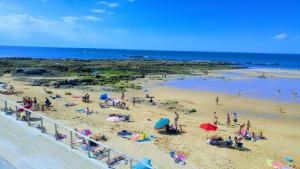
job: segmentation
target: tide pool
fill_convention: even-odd
[[[235,78],[230,78],[226,77],[221,78],[211,77],[191,77],[191,78],[180,80],[177,79],[168,81],[163,84],[164,85],[172,87],[193,90],[202,91],[219,92],[231,95],[239,95],[243,97],[255,98],[272,100],[289,103],[293,103],[300,104],[300,78],[259,78],[255,77]],[[297,91],[298,95],[295,97],[290,93],[293,91]]]

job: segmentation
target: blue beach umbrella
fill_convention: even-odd
[[[289,162],[293,162],[293,159],[291,157],[287,156],[286,156],[282,159],[285,161]]]
[[[159,129],[163,128],[169,124],[170,122],[171,121],[167,118],[162,118],[156,122],[154,126],[155,129]]]
[[[144,158],[142,161],[137,163],[132,169],[149,169],[151,168],[146,166],[153,166],[151,164],[151,160],[147,158]]]
[[[109,97],[108,96],[105,92],[105,94],[100,95],[99,99],[101,100],[105,100]]]

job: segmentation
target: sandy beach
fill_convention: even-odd
[[[56,100],[51,100],[53,107],[49,110],[42,113],[70,127],[80,129],[89,128],[95,133],[105,134],[109,140],[103,143],[112,146],[119,150],[139,159],[146,157],[150,158],[154,166],[160,168],[215,168],[219,169],[228,168],[238,169],[255,168],[268,168],[267,159],[283,162],[283,157],[287,155],[293,158],[296,166],[300,166],[299,143],[300,139],[299,130],[300,125],[299,104],[279,103],[274,101],[227,95],[223,93],[188,90],[159,85],[164,81],[147,79],[137,79],[134,83],[142,83],[143,86],[148,86],[149,94],[155,96],[156,105],[152,105],[145,103],[136,103],[135,108],[131,103],[133,97],[145,98],[145,93],[141,90],[130,90],[125,93],[125,101],[129,106],[130,110],[122,110],[111,108],[103,109],[99,107],[99,94],[104,92],[93,92],[81,89],[63,89],[45,88],[54,92],[62,96],[62,99]],[[216,147],[206,144],[206,133],[198,127],[200,123],[208,122],[213,123],[213,112],[217,112],[220,124],[217,131],[208,133],[209,136],[218,135],[226,139],[230,136],[234,136],[239,127],[232,124],[229,128],[226,124],[226,114],[238,113],[238,124],[246,123],[248,119],[251,123],[250,131],[257,133],[262,132],[267,139],[254,142],[243,140],[244,146],[250,151],[241,151],[234,149]],[[4,97],[13,100],[21,99],[24,96],[37,97],[38,102],[43,102],[44,98],[51,95],[44,93],[44,87],[38,86],[28,86],[25,82],[16,80],[9,75],[1,76],[1,81],[13,85],[17,91],[23,91],[22,95],[16,96],[13,95]],[[183,128],[184,132],[176,135],[172,135],[157,133],[153,128],[155,122],[162,117],[169,117],[173,122],[175,110],[180,114],[179,123]],[[146,142],[132,142],[123,138],[118,137],[116,133],[122,130],[144,132],[148,135],[152,134],[156,137],[154,140]],[[132,122],[121,122],[115,123],[107,121],[106,119],[110,113],[129,114],[131,115]],[[186,165],[176,164],[173,159],[169,156],[169,151],[181,152],[186,155]],[[82,96],[88,92],[91,97],[91,103],[84,103],[79,99],[64,95],[65,91],[71,92],[73,96]],[[89,115],[85,115],[80,113],[76,113],[74,109],[87,108],[98,112]],[[171,110],[160,104],[171,100],[178,102],[175,108]],[[120,98],[121,94],[114,92],[108,92],[109,97],[114,98]],[[299,72],[291,72],[287,77],[295,78],[299,76]],[[196,109],[198,112],[190,113],[182,112],[183,109]],[[63,105],[68,102],[72,102],[78,105],[69,108]],[[252,71],[241,70],[242,73],[252,75]],[[215,99],[218,95],[220,104],[216,106]],[[277,71],[268,70],[268,72],[276,75]],[[285,112],[280,112],[281,107]],[[277,76],[284,76],[280,74]]]

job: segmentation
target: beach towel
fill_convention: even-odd
[[[137,142],[144,142],[151,141],[151,139],[149,138],[145,138],[143,139],[139,139],[135,141]]]
[[[283,166],[280,162],[276,161],[272,163],[273,168],[277,169],[281,169],[282,165]]]
[[[81,98],[81,96],[71,96],[74,98]]]
[[[288,166],[284,166],[280,169],[295,169],[293,168]]]
[[[267,159],[267,163],[269,167],[272,167],[273,160],[269,159]]]
[[[123,118],[120,118],[116,116],[111,116],[113,117],[109,117],[105,120],[113,122],[118,122],[123,121]]]
[[[140,162],[138,162],[138,163],[134,165],[133,169],[152,169],[149,167],[152,167],[151,160],[147,158],[145,158]]]
[[[141,137],[139,135],[135,135],[130,139],[131,142],[135,142]]]
[[[76,109],[75,112],[79,113],[83,113],[84,109]]]
[[[132,134],[132,133],[125,130],[124,130],[120,132],[117,132],[117,135],[122,137],[127,136],[131,136]]]
[[[66,107],[75,106],[77,104],[73,103],[65,103],[64,106]]]
[[[175,163],[182,164],[180,165],[185,165],[186,164],[184,160],[185,159],[185,155],[183,154],[178,154],[176,155],[175,151],[170,151],[169,156],[170,154],[170,157],[174,159]]]

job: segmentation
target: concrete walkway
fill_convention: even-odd
[[[34,128],[28,127],[25,123],[15,120],[12,116],[8,116],[4,115],[4,113],[0,111],[0,168],[3,169],[96,169],[107,168],[105,164],[102,163],[95,160],[89,159],[86,155],[75,150],[70,149],[67,145],[57,142],[52,138],[44,134],[40,133],[40,131]]]

